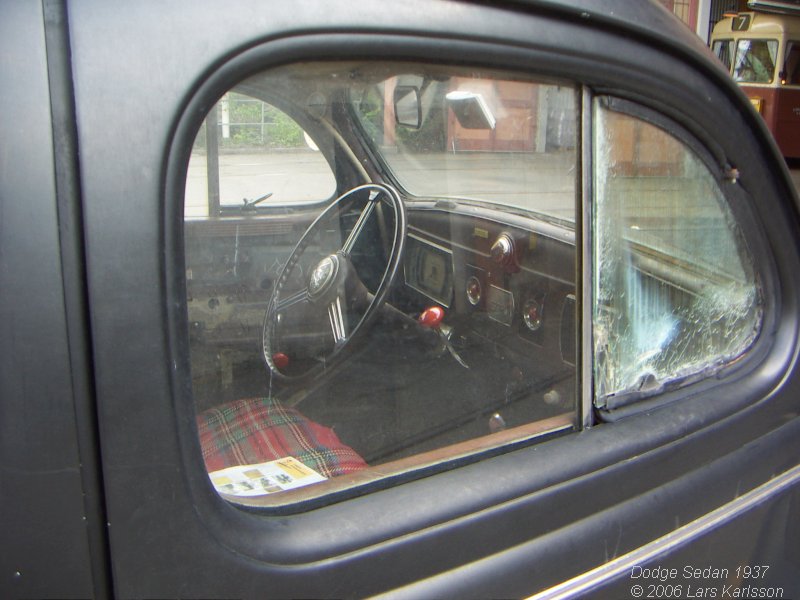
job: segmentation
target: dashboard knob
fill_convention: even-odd
[[[423,311],[418,318],[418,323],[424,327],[432,329],[436,329],[440,327],[445,315],[444,309],[438,306],[431,306]]]
[[[514,257],[514,242],[510,235],[506,233],[501,233],[490,249],[492,259],[497,263],[501,265],[509,265],[513,263]]]
[[[489,429],[491,433],[496,433],[500,431],[505,430],[507,426],[506,422],[503,418],[499,413],[494,413],[489,420]]]
[[[279,352],[272,355],[273,363],[277,369],[282,370],[288,367],[290,362],[289,356],[281,352]]]
[[[479,279],[472,275],[467,281],[466,290],[467,299],[471,305],[475,306],[480,302],[482,295],[482,286]]]
[[[536,331],[540,329],[542,324],[542,306],[540,302],[536,300],[528,300],[523,309],[523,320],[528,329],[532,331]]]

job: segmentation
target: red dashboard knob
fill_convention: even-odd
[[[290,360],[288,356],[285,353],[279,352],[272,355],[272,360],[274,365],[280,370],[282,370],[289,366]]]
[[[435,329],[439,327],[444,319],[445,313],[444,309],[438,306],[433,306],[424,310],[420,315],[418,319],[419,324],[428,328]]]

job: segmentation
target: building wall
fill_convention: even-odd
[[[702,39],[707,42],[714,24],[719,21],[725,12],[747,10],[747,0],[659,0],[663,5],[679,17]]]
[[[660,0],[665,6],[688,25],[691,29],[696,30],[698,19],[698,14],[699,0]]]

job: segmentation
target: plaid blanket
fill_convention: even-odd
[[[352,449],[341,442],[333,430],[308,420],[295,409],[283,407],[280,403],[267,398],[253,398],[240,400],[207,410],[197,417],[201,447],[207,470],[211,472],[232,466],[260,463],[291,456],[328,478],[357,471],[367,466],[363,459]]]

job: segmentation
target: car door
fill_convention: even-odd
[[[69,3],[60,31],[68,40],[74,103],[85,275],[111,589],[119,598],[400,597],[521,597],[532,596],[679,597],[750,593],[787,597],[799,592],[797,374],[797,197],[757,116],[695,41],[658,8],[617,2],[491,4],[441,2],[268,4],[244,1],[232,4]],[[437,382],[443,361],[466,381],[482,368],[495,368],[472,388],[469,411],[497,383],[504,405],[484,415],[487,432],[461,445],[421,449],[391,468],[369,466],[343,486],[278,504],[231,498],[235,483],[216,483],[203,449],[202,395],[256,393],[225,386],[242,369],[227,333],[241,330],[270,374],[294,375],[280,365],[320,358],[293,354],[291,335],[281,336],[284,283],[308,247],[306,228],[334,234],[348,255],[359,235],[374,235],[359,219],[392,210],[395,236],[374,230],[391,272],[409,288],[394,295],[376,278],[365,322],[376,303],[412,307],[418,293],[444,310],[434,331],[440,355],[413,356],[421,365],[401,378],[430,381],[427,407],[406,413],[390,377],[400,377],[392,340],[371,357],[380,367],[360,373],[375,395],[344,415],[358,425],[372,413],[398,417],[375,428],[387,440],[397,424],[437,419],[447,389]],[[206,117],[223,95],[238,93],[276,105],[316,142],[331,169],[331,194],[291,207],[249,190],[237,214],[206,213],[194,224],[185,218],[191,155]],[[396,112],[397,139],[412,148],[433,120],[430,90],[470,81],[469,116],[455,107],[465,96],[438,95],[451,112],[440,113],[443,165],[459,152],[522,152],[524,143],[569,159],[568,219],[550,215],[531,225],[525,212],[429,193],[430,173],[408,179],[389,151],[386,120],[378,142],[368,88],[380,80],[383,65],[393,65],[398,92],[382,97]],[[244,308],[267,319],[263,333],[248,315],[216,327],[209,316],[247,296],[230,291],[245,275],[245,251],[253,264],[279,262],[260,299]],[[350,337],[332,300],[314,320],[302,321],[302,341],[333,333],[332,365],[353,365],[338,348]],[[541,413],[504,437],[512,400],[534,390]],[[325,293],[334,258],[309,263],[308,296]],[[380,184],[364,201],[382,210],[329,201],[362,184]],[[197,339],[215,348],[206,355],[220,384],[198,383]],[[673,183],[690,171],[709,206],[694,206]],[[327,400],[343,398],[329,380],[318,380],[320,415],[343,416]],[[560,370],[538,388],[522,385],[554,361]],[[477,109],[480,95],[502,100],[505,111]],[[541,120],[528,138],[518,133],[531,113]],[[311,219],[328,207],[342,208],[332,221]],[[469,173],[435,171],[450,182]],[[545,295],[530,288],[543,277],[548,281]],[[545,185],[542,178],[526,180],[524,190]],[[440,273],[450,260],[453,285]],[[322,437],[345,428],[313,429]],[[272,244],[259,255],[259,235]],[[271,377],[259,391],[271,395]]]
[[[2,292],[0,379],[0,498],[2,539],[0,588],[4,597],[95,597],[108,592],[107,552],[103,501],[92,396],[91,359],[85,299],[80,218],[77,188],[74,118],[61,10],[35,3],[9,3],[0,8],[2,97],[7,109],[0,122],[3,144],[0,154],[0,288]]]

